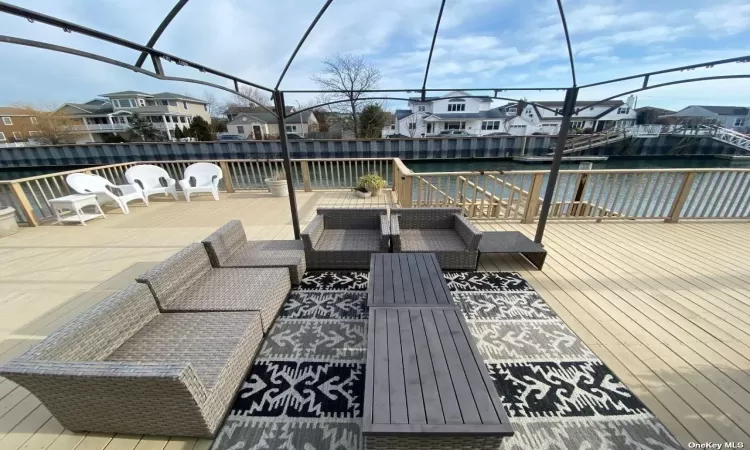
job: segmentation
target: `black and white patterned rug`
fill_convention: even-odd
[[[467,319],[471,331],[514,427],[515,435],[504,440],[501,449],[675,449],[681,446],[645,406],[576,336],[522,277],[515,273],[485,272],[453,272],[444,274],[456,303]],[[306,274],[299,288],[292,291],[241,388],[229,415],[214,443],[214,450],[264,449],[355,450],[364,447],[361,432],[366,350],[366,304],[367,272],[323,272]]]

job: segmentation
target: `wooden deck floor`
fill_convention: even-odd
[[[543,271],[537,271],[521,257],[481,257],[481,270],[518,270],[568,324],[654,412],[686,447],[689,442],[750,442],[750,222],[695,222],[675,224],[651,223],[553,223],[547,226],[545,244],[550,253]],[[81,312],[187,244],[199,240],[230,219],[242,219],[250,239],[290,239],[293,233],[286,201],[258,193],[223,194],[220,202],[201,197],[190,203],[157,199],[147,208],[135,205],[128,216],[112,211],[106,220],[95,220],[87,226],[44,226],[0,239],[0,363],[18,355]],[[208,449],[211,441],[180,438],[71,433],[63,428],[37,400],[25,390],[0,377],[0,449]],[[389,205],[388,195],[366,200],[354,199],[349,192],[298,193],[300,215],[304,224],[311,219],[316,206]],[[481,229],[519,230],[531,236],[536,226],[495,222],[476,222]]]

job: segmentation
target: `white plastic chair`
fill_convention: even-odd
[[[101,176],[79,173],[67,175],[66,180],[67,184],[75,191],[80,194],[96,194],[99,205],[111,202],[115,202],[125,214],[129,214],[129,210],[127,203],[136,200],[142,200],[148,207],[148,200],[142,189],[137,184],[115,185]],[[122,194],[118,195],[113,189],[118,189]]]
[[[163,193],[167,197],[170,193],[177,201],[178,197],[176,186],[176,180],[171,177],[165,169],[154,165],[136,165],[128,169],[125,173],[125,177],[129,184],[136,184],[141,187],[146,197],[155,194]],[[166,186],[164,186],[160,180],[165,179]]]
[[[179,183],[185,195],[186,201],[190,202],[190,197],[191,193],[204,192],[211,193],[215,200],[219,200],[219,194],[218,185],[223,176],[222,170],[219,166],[214,164],[200,162],[202,163],[195,163],[187,167],[184,172],[184,177]]]

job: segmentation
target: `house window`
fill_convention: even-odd
[[[288,125],[284,128],[286,128],[286,132],[296,132],[297,130],[296,125]]]
[[[16,139],[22,139],[22,134],[19,132],[13,132],[13,137]]]
[[[140,98],[138,99],[137,100],[137,104],[140,106],[145,106],[145,100],[141,98]],[[135,107],[135,105],[132,106]]]
[[[734,126],[744,126],[745,124],[745,119],[743,118],[736,118],[734,124]]]
[[[445,129],[448,130],[458,130],[465,129],[465,122],[445,122]]]
[[[183,105],[184,109],[188,109],[188,106],[186,101],[181,102],[183,103]]]
[[[0,141],[4,141],[6,140],[5,136],[3,132],[0,132]]]
[[[243,126],[237,126],[237,131],[239,134],[243,134],[245,133],[244,128]]]
[[[177,102],[174,100],[169,100],[168,102],[169,106],[177,106]]]
[[[29,136],[41,136],[42,133],[39,131],[30,131],[29,134]]]
[[[2,120],[5,125],[12,125],[12,119],[9,117],[3,117]]]
[[[395,125],[391,125],[390,128],[391,130],[395,130]]]
[[[506,109],[507,114],[515,114],[517,111],[516,107],[510,107]]]
[[[500,121],[483,121],[482,124],[482,130],[499,130],[500,128]]]
[[[32,124],[38,124],[38,121],[36,117],[31,117],[30,119]]]
[[[181,115],[180,120],[182,123],[186,123],[188,122],[186,117]]]
[[[449,103],[448,106],[448,111],[451,112],[456,112],[465,111],[465,103]]]
[[[416,123],[412,122],[408,123],[408,129],[411,130],[415,130],[416,128]]]
[[[570,128],[584,128],[585,124],[585,121],[574,121],[570,123]]]
[[[418,111],[421,112],[427,111],[426,110],[426,106],[422,105],[418,106]]]
[[[618,114],[627,114],[630,112],[630,108],[628,107],[620,107],[622,108],[618,108]]]
[[[203,107],[204,105],[204,109],[207,113],[208,111],[208,105],[204,104]]]

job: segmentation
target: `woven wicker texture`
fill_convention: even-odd
[[[326,229],[372,229],[376,230],[380,228],[378,220],[380,216],[387,215],[387,208],[317,208],[317,214],[324,216],[324,225]]]
[[[272,323],[287,294],[291,288],[288,268],[223,268],[210,271],[190,285],[177,299],[161,304],[162,310],[166,312],[211,311],[261,311],[264,332],[268,329]]]
[[[241,221],[237,220],[232,220],[221,227],[202,241],[210,258],[211,262],[214,267],[222,267],[227,260],[231,257],[233,253],[247,243],[247,239]]]
[[[463,270],[473,270],[476,266],[478,255],[478,246],[482,236],[481,232],[462,216],[460,208],[391,208],[391,246],[393,252],[434,252],[442,269]]]
[[[253,241],[244,243],[227,259],[222,263],[221,267],[238,267],[242,268],[255,267],[288,267],[292,284],[298,285],[306,269],[304,246],[302,240],[271,240],[269,241]]]
[[[459,437],[443,436],[436,438],[426,438],[402,436],[380,437],[365,436],[365,449],[368,450],[497,450],[501,448],[501,444],[502,438],[492,437]]]
[[[37,397],[63,426],[75,431],[208,437],[213,436],[262,340],[261,318],[257,312],[159,315],[145,285],[134,284],[109,297],[46,339],[38,346],[0,369],[0,374],[24,387]],[[89,350],[74,350],[70,348],[86,346]],[[99,355],[87,360],[84,355]],[[87,337],[90,332],[96,339]]]
[[[318,208],[318,214],[311,222],[301,235],[304,244],[306,264],[311,269],[369,269],[369,263],[371,252],[389,252],[390,226],[386,208]]]
[[[158,264],[135,280],[148,285],[163,311],[167,305],[178,300],[183,292],[190,290],[191,284],[200,278],[211,270],[211,264],[207,253],[202,244],[194,243],[189,245],[172,256]]]
[[[148,322],[159,314],[155,301],[148,288],[142,284],[133,283],[103,300],[49,336],[41,343],[22,355],[18,359],[64,361],[93,361],[103,359],[122,344]]]

